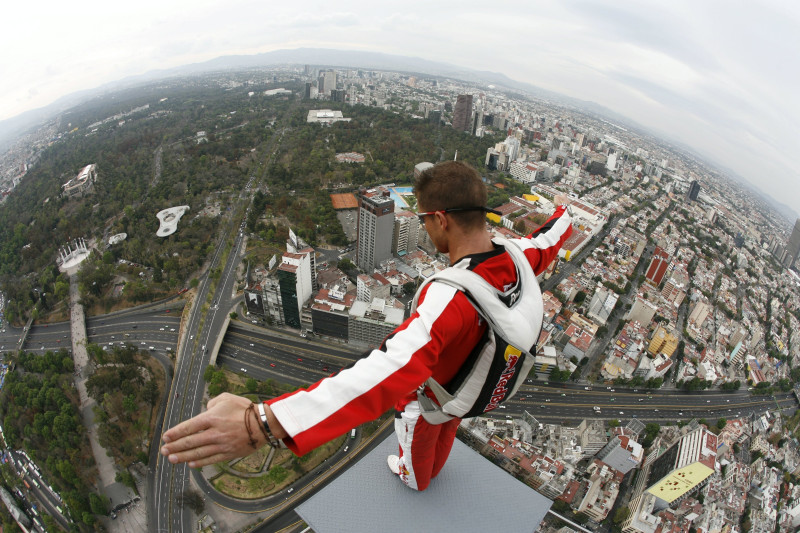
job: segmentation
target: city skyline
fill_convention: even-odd
[[[70,7],[53,5],[43,13],[26,4],[12,6],[9,19],[36,21],[31,24],[12,24],[2,38],[6,49],[16,51],[0,59],[1,121],[50,103],[62,96],[154,70],[166,69],[234,54],[253,54],[306,46],[413,56],[483,71],[498,72],[509,78],[607,107],[664,136],[691,147],[800,213],[800,181],[790,159],[796,145],[800,108],[791,96],[799,75],[786,67],[798,45],[799,9],[775,3],[739,6],[734,11],[719,2],[699,5],[682,2],[665,5],[632,3],[608,5],[592,2],[557,5],[516,6],[508,24],[486,25],[485,21],[498,16],[492,7],[472,2],[455,7],[405,4],[402,12],[346,1],[335,6],[308,4],[304,13],[288,6],[258,6],[249,2],[192,4],[182,2],[144,6],[135,12],[84,1]],[[752,38],[743,38],[741,30],[745,24]]]

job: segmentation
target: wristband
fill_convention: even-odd
[[[263,402],[260,402],[256,405],[258,406],[259,416],[267,435],[269,444],[273,447],[276,448],[280,447],[280,441],[275,437],[271,431],[269,426],[268,421]]]

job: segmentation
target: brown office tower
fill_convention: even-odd
[[[470,132],[472,124],[472,103],[473,99],[472,95],[458,95],[453,114],[452,126],[456,130]]]

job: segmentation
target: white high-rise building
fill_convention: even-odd
[[[279,281],[285,324],[297,328],[301,327],[302,306],[310,297],[312,293],[312,283],[311,256],[314,252],[306,253],[297,253],[285,252],[282,257],[282,261],[276,272]]]
[[[419,220],[415,214],[408,211],[401,211],[395,214],[393,238],[392,239],[392,251],[396,254],[401,255],[415,251],[417,248],[420,226]]]
[[[507,147],[507,151],[509,155],[509,161],[511,162],[516,161],[519,154],[520,148],[520,140],[513,136],[508,136],[505,141]]]
[[[335,71],[331,70],[325,73],[324,78],[324,92],[327,96],[331,94],[331,90],[336,89],[337,85],[337,75]]]
[[[615,153],[611,153],[613,154],[610,154],[607,160],[606,167],[609,171],[615,171],[616,169],[617,154]]]
[[[380,262],[391,257],[391,249],[394,226],[394,202],[389,195],[388,191],[381,189],[362,190],[359,194],[357,257],[357,266],[364,271],[370,272],[376,268]]]

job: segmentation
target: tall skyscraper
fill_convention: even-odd
[[[469,132],[472,125],[472,105],[473,95],[458,95],[455,107],[453,113],[452,127],[456,130]]]
[[[290,252],[296,254],[308,254],[310,263],[310,268],[313,290],[318,290],[317,276],[316,255],[315,250],[293,232],[293,230],[289,229],[289,238],[286,243],[287,252]]]
[[[606,168],[610,171],[616,171],[617,155],[616,153],[611,153],[608,157],[606,164]]]
[[[509,162],[517,161],[516,160],[519,154],[520,148],[520,140],[513,136],[508,136],[504,142],[507,147],[507,151],[509,155]]]
[[[277,273],[285,323],[292,327],[301,328],[301,307],[312,294],[312,281],[310,256],[314,253],[295,253],[287,252],[283,254],[281,265],[278,268]]]
[[[716,436],[703,427],[698,427],[683,436],[660,456],[654,460],[650,468],[647,492],[657,497],[661,501],[656,504],[657,508],[664,508],[671,503],[704,483],[715,471],[717,440]]]
[[[696,201],[701,190],[699,183],[695,179],[691,183],[687,194],[687,198],[692,201]]]
[[[790,267],[797,261],[798,255],[800,252],[800,219],[797,219],[791,235],[787,244],[786,250],[787,252],[787,266]]]
[[[330,92],[330,97],[331,101],[345,103],[346,91],[343,89],[332,89]]]
[[[330,94],[332,90],[335,90],[337,85],[337,75],[335,71],[331,70],[324,73],[324,84],[325,94]]]
[[[415,251],[417,248],[420,225],[419,221],[416,215],[408,211],[401,211],[396,214],[394,225],[394,229],[392,241],[392,251],[397,254],[401,255]]]
[[[394,225],[394,202],[389,195],[389,191],[377,189],[367,190],[362,189],[359,193],[359,206],[357,226],[358,239],[357,244],[357,266],[363,270],[370,272],[375,269],[380,262],[391,257],[391,249]]]

